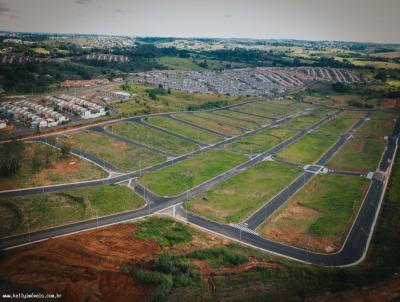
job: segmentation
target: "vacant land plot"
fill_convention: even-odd
[[[198,149],[198,145],[183,139],[178,138],[172,135],[165,133],[131,122],[126,122],[107,127],[107,130],[130,139],[148,146],[174,154],[178,155],[191,152]]]
[[[1,237],[18,234],[82,220],[111,214],[137,208],[144,204],[143,200],[126,186],[108,185],[100,186],[90,187],[53,193],[40,194],[36,195],[15,197],[9,197],[0,199],[0,214],[2,221],[0,232]]]
[[[228,116],[239,119],[256,123],[259,125],[267,124],[272,122],[273,120],[271,119],[255,116],[250,115],[241,113],[235,111],[227,110],[217,110],[219,111],[215,111],[214,113]]]
[[[382,138],[386,136],[390,135],[394,127],[395,123],[393,119],[371,119],[366,121],[365,121],[363,125],[356,131],[355,135],[361,137],[365,137]]]
[[[371,171],[375,171],[381,158],[383,152],[386,145],[386,141],[382,139],[368,139],[364,138],[358,139],[349,139],[344,146],[340,149],[328,163],[327,165],[332,168],[340,170],[357,171],[362,171],[366,172]]]
[[[309,164],[313,163],[319,159],[334,143],[338,139],[334,136],[329,136],[321,134],[307,134],[283,150],[276,154],[276,157],[291,162],[301,163],[305,164]]]
[[[357,213],[361,203],[367,191],[370,181],[364,178],[331,174],[316,176],[263,225],[260,228],[260,232],[268,238],[304,248],[309,248],[313,250],[325,252],[332,252],[338,250],[343,242],[354,219]]]
[[[213,133],[189,126],[167,117],[163,117],[151,117],[146,119],[146,122],[155,126],[160,127],[184,136],[202,143],[209,144],[215,143],[219,141],[223,140],[223,137]]]
[[[370,119],[374,120],[377,119],[390,120],[394,120],[400,117],[400,112],[398,111],[375,111],[370,117]]]
[[[227,117],[206,112],[198,112],[194,114],[196,115],[219,122],[225,123],[229,125],[236,126],[246,129],[255,129],[259,127],[256,124],[240,120],[234,119]]]
[[[97,166],[87,161],[72,155],[66,158],[62,158],[59,150],[42,143],[25,143],[25,148],[20,165],[20,170],[16,175],[10,176],[4,176],[0,178],[0,190],[7,190],[28,187],[40,186],[80,181],[97,179],[106,177],[109,174]]]
[[[235,136],[240,134],[243,133],[243,130],[230,126],[211,120],[201,118],[192,114],[178,114],[180,115],[175,115],[176,118],[186,121],[192,124],[197,125],[206,129],[209,129],[216,132],[221,134],[222,135]]]
[[[295,135],[298,131],[288,129],[278,128],[274,128],[270,129],[267,129],[241,139],[232,143],[223,146],[227,149],[251,154],[263,152],[289,138],[290,137]]]
[[[186,205],[188,210],[217,221],[225,222],[229,223],[242,221],[247,216],[269,200],[297,177],[301,173],[300,169],[273,162],[266,161],[258,164],[222,183],[192,200]]]
[[[248,113],[260,116],[267,118],[277,118],[280,116],[277,114],[275,114],[269,110],[265,109],[266,108],[262,109],[258,107],[256,107],[252,104],[246,104],[246,105],[235,107],[235,110],[242,112]]]
[[[310,126],[320,120],[321,120],[321,117],[317,115],[311,114],[307,114],[309,115],[302,115],[297,117],[282,124],[283,127],[293,128],[300,129],[304,129]]]
[[[176,195],[183,192],[187,189],[195,186],[224,172],[236,166],[245,161],[247,157],[242,155],[221,151],[212,151],[208,152],[202,153],[180,162],[162,169],[158,171],[150,173],[141,178],[140,182],[153,192],[159,195]]]
[[[332,120],[323,124],[322,126],[318,128],[318,131],[326,132],[337,135],[346,133],[352,126],[358,120],[353,118],[349,118],[343,115],[340,115]]]
[[[116,166],[121,169],[128,171],[150,166],[163,161],[166,159],[162,156],[144,149],[133,146],[119,140],[111,138],[101,134],[89,131],[82,131],[58,138],[72,145],[72,147],[95,155]]]

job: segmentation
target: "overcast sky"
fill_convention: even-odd
[[[75,33],[92,33],[149,36],[200,37],[233,37],[326,40],[335,40],[389,42],[400,43],[400,0],[232,0],[0,0],[0,30]]]

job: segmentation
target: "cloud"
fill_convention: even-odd
[[[115,12],[120,13],[128,13],[132,11],[129,9],[114,9]]]
[[[225,13],[224,18],[231,18],[234,17],[230,14],[226,14]]]
[[[2,16],[7,17],[11,19],[15,19],[19,17],[16,15],[16,11],[13,10],[8,7],[7,4],[0,2],[0,16]]]
[[[88,4],[92,2],[92,0],[77,0],[75,1],[77,4],[84,5]]]

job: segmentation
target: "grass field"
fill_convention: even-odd
[[[299,129],[304,129],[310,126],[315,123],[321,119],[321,116],[313,114],[309,114],[307,115],[302,115],[297,117],[282,124],[283,128],[284,127]]]
[[[244,120],[257,123],[259,125],[261,125],[269,123],[272,121],[271,119],[254,116],[249,115],[233,111],[229,110],[219,110],[214,113],[219,113],[225,115],[230,116],[234,118],[238,118]]]
[[[340,115],[338,116],[332,120],[323,124],[322,126],[318,128],[318,131],[327,132],[333,134],[337,134],[337,135],[346,133],[357,120],[357,119],[352,118],[348,118],[348,117],[344,115]]]
[[[199,117],[191,114],[178,114],[180,115],[175,115],[175,117],[181,120],[183,120],[195,125],[214,131],[223,135],[235,136],[240,134],[244,132],[243,131],[237,128],[216,122],[216,121],[205,119]]]
[[[230,144],[224,145],[224,148],[231,150],[242,152],[250,154],[259,153],[263,152],[287,139],[290,137],[295,135],[298,131],[288,129],[278,128],[273,128],[271,129],[267,129],[241,139]]]
[[[191,127],[167,117],[163,117],[159,116],[160,117],[150,117],[145,120],[145,122],[155,126],[160,127],[200,142],[207,144],[211,144],[223,140],[223,137],[213,133],[201,130],[197,128]]]
[[[276,157],[291,162],[307,164],[313,163],[319,159],[329,148],[329,147],[333,145],[337,139],[335,136],[329,136],[322,134],[307,134],[275,155]]]
[[[253,114],[265,117],[266,118],[277,118],[281,115],[276,114],[265,108],[261,109],[258,107],[256,107],[252,104],[246,104],[241,106],[235,107],[235,110],[242,112]]]
[[[395,123],[393,119],[371,119],[364,122],[364,123],[355,133],[356,136],[367,137],[382,138],[386,136],[390,135],[394,127]]]
[[[62,141],[64,141],[72,145],[72,147],[95,155],[116,166],[124,170],[131,171],[156,164],[165,160],[165,158],[158,154],[130,145],[119,140],[114,139],[98,133],[87,131],[81,131],[58,138]]]
[[[146,91],[155,87],[155,85],[134,83],[129,85],[129,90],[127,91],[135,95],[133,98],[127,101],[115,103],[111,105],[113,109],[117,111],[120,115],[125,117],[142,114],[146,114],[162,112],[170,112],[187,110],[188,106],[202,104],[211,101],[228,101],[231,105],[240,102],[238,97],[220,96],[212,94],[208,94],[190,93],[171,90],[169,94],[163,95],[158,95],[156,100],[151,99]]]
[[[187,70],[201,71],[205,69],[196,64],[189,58],[172,57],[164,56],[166,57],[161,57],[157,60],[165,66],[170,69]]]
[[[371,120],[381,120],[379,119],[388,120],[394,120],[400,117],[400,112],[398,111],[375,111],[370,117]]]
[[[392,62],[370,61],[356,60],[350,59],[351,63],[357,66],[369,67],[370,66],[377,68],[392,69],[398,69],[400,68],[400,64],[398,63]]]
[[[0,213],[2,220],[0,231],[1,237],[23,233],[73,222],[120,212],[137,208],[144,204],[144,201],[137,195],[125,186],[109,185],[90,187],[52,193],[48,193],[28,196],[0,198]]]
[[[364,139],[352,139],[346,142],[346,143],[333,157],[328,163],[327,165],[332,168],[340,170],[359,171],[369,172],[370,171],[375,171],[381,158],[383,152],[386,145],[386,141],[382,139]]]
[[[233,177],[195,198],[186,204],[188,210],[214,220],[229,223],[238,223],[274,196],[291,182],[301,173],[300,169],[295,168],[274,162],[265,161],[258,164]]]
[[[6,190],[19,188],[40,186],[82,181],[103,178],[109,174],[97,166],[87,161],[75,156],[71,155],[67,158],[61,158],[59,150],[45,144],[39,143],[25,143],[25,149],[18,174],[6,177],[0,177],[0,190]],[[39,156],[44,163],[47,152],[54,152],[54,154],[50,155],[53,159],[51,163],[42,165],[39,168],[34,166],[35,156]]]
[[[128,138],[132,140],[154,148],[178,155],[191,152],[198,149],[198,145],[183,139],[178,138],[172,135],[155,130],[135,123],[129,122],[124,122],[126,123],[121,123],[107,127],[107,130],[114,133]]]
[[[291,198],[288,203],[279,210],[264,224],[260,228],[260,233],[270,239],[282,241],[289,244],[325,252],[331,252],[340,248],[356,215],[369,186],[370,181],[365,178],[331,174],[316,176]]]
[[[197,155],[175,164],[154,172],[147,174],[140,179],[140,183],[144,185],[150,190],[155,193],[162,196],[169,195],[167,196],[176,195],[183,192],[188,188],[191,188],[228,170],[236,166],[245,161],[248,158],[245,156],[223,151],[211,151],[203,153]]]
[[[205,112],[196,112],[195,115],[216,121],[216,122],[220,122],[225,123],[232,126],[237,126],[245,129],[252,130],[258,128],[256,124],[239,120],[211,113]]]

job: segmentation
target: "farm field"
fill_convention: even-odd
[[[340,170],[356,171],[367,172],[371,171],[375,171],[378,165],[385,147],[386,145],[386,141],[382,139],[368,138],[354,138],[347,141],[343,147],[337,151],[337,152],[333,157],[327,164],[328,167]]]
[[[180,115],[175,115],[173,116],[179,119],[209,130],[214,131],[221,134],[221,135],[236,136],[244,132],[244,131],[234,127],[219,123],[215,121],[201,118],[192,114],[178,114]]]
[[[88,219],[134,209],[144,205],[144,201],[126,186],[110,185],[101,185],[103,186],[90,187],[58,192],[26,196],[0,198],[0,213],[3,220],[0,229],[0,237],[14,235],[42,229],[64,224]]]
[[[271,129],[266,129],[251,135],[243,138],[239,140],[226,145],[224,145],[224,149],[242,152],[249,154],[259,153],[263,152],[287,139],[295,135],[297,131],[289,129],[279,128],[269,128]]]
[[[318,175],[313,178],[282,207],[267,220],[259,229],[260,233],[267,238],[303,248],[308,248],[315,251],[328,253],[336,251],[341,247],[368,189],[370,181],[365,178],[331,174]]]
[[[15,175],[11,176],[4,176],[0,177],[0,190],[9,190],[19,188],[41,186],[96,179],[108,177],[108,173],[99,167],[91,163],[76,156],[71,155],[65,158],[62,157],[60,150],[42,143],[24,143],[25,148],[24,150],[19,172]]]
[[[205,217],[218,221],[226,223],[237,223],[241,221],[283,189],[301,173],[300,169],[288,166],[280,163],[264,161],[252,167],[198,196],[185,204],[188,210]]]
[[[160,150],[168,152],[173,154],[178,155],[191,152],[198,149],[198,145],[183,139],[178,138],[172,135],[155,130],[138,124],[133,122],[125,122],[110,126],[109,125],[106,129],[111,132],[130,139],[134,141],[154,148]]]
[[[156,164],[165,160],[163,156],[154,153],[147,150],[130,145],[122,141],[108,137],[99,133],[88,131],[82,131],[60,137],[58,139],[63,142],[70,144],[73,148],[87,152],[99,157],[123,170],[130,171],[138,170],[138,169]]]
[[[219,122],[225,123],[232,126],[235,126],[250,130],[252,130],[258,128],[256,124],[239,120],[230,118],[223,116],[211,113],[205,112],[196,112],[195,115],[209,119]]]
[[[256,123],[259,125],[267,124],[268,123],[272,122],[272,120],[267,118],[257,117],[259,116],[253,116],[246,114],[245,114],[230,110],[218,110],[213,113],[230,116],[234,118],[238,118],[244,120],[245,120]]]
[[[311,134],[307,134],[275,155],[276,157],[290,162],[306,164],[311,164],[315,162],[337,141],[337,137],[333,136],[329,136],[322,134],[315,133]]]
[[[317,131],[326,132],[331,134],[338,135],[346,133],[352,126],[352,125],[356,123],[357,119],[352,118],[348,118],[348,117],[342,114],[341,114],[332,120],[325,123],[320,127],[319,127]]]
[[[160,127],[184,136],[199,142],[206,144],[211,144],[223,140],[223,137],[213,133],[189,126],[167,117],[150,117],[145,119],[145,122],[155,126]]]
[[[157,171],[148,174],[140,178],[139,182],[148,188],[152,192],[161,196],[170,196],[179,194],[183,192],[188,188],[191,188],[228,170],[242,163],[247,160],[246,156],[224,151],[211,151],[199,154],[177,163]]]

